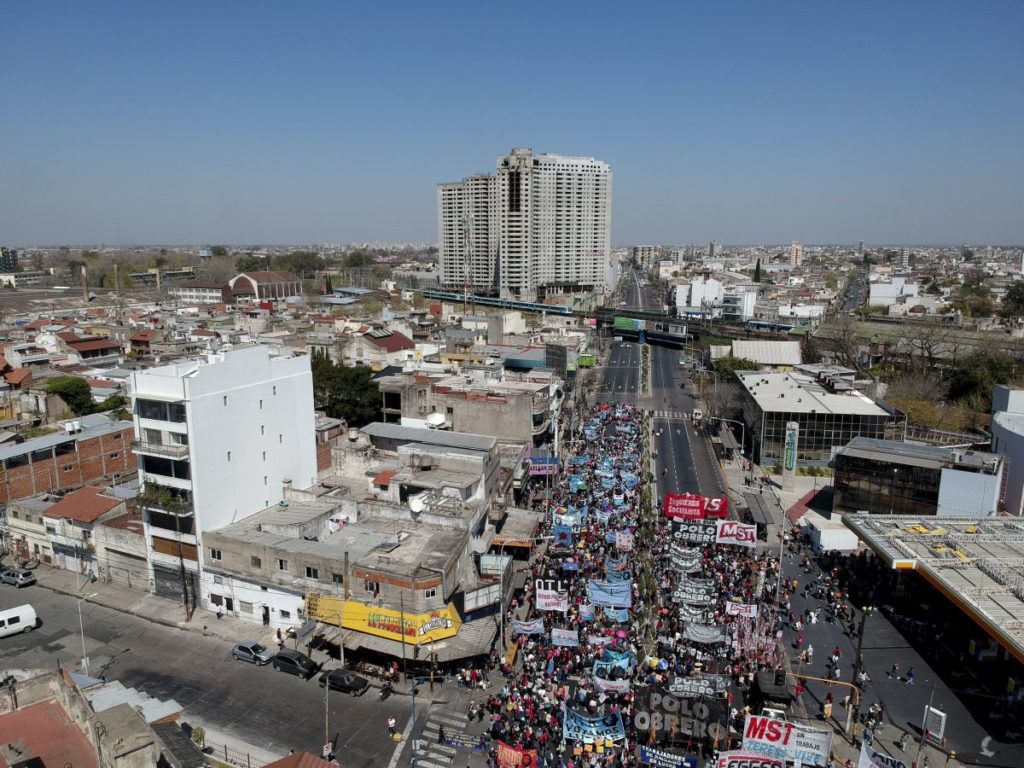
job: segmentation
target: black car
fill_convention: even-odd
[[[332,690],[349,693],[353,696],[359,696],[366,692],[369,685],[368,681],[364,678],[341,669],[332,669],[321,674],[319,678],[319,685],[323,687],[328,686]]]
[[[278,652],[275,656],[272,663],[275,670],[282,671],[301,677],[307,680],[315,674],[317,670],[317,665],[306,655],[298,651],[285,649]]]

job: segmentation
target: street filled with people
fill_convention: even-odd
[[[599,404],[572,436],[556,483],[534,506],[545,515],[541,534],[551,540],[532,563],[523,605],[510,618],[517,654],[502,661],[503,685],[469,714],[489,718],[490,766],[611,766],[670,761],[685,756],[708,756],[739,746],[755,673],[776,668],[780,617],[772,603],[780,586],[777,558],[755,552],[753,535],[713,521],[671,519],[661,513],[660,499],[654,498],[646,448],[647,422],[641,410],[629,404]]]

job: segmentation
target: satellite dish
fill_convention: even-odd
[[[411,495],[408,499],[410,510],[415,514],[419,514],[424,510],[426,506],[424,493],[418,493],[420,494]]]

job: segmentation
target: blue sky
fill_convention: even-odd
[[[1024,225],[1024,2],[672,2],[420,3],[100,2],[7,3],[0,80],[0,243],[267,243],[436,240],[436,183],[494,169],[495,157],[515,146],[601,158],[613,168],[613,239],[616,244],[718,242],[1023,243]]]

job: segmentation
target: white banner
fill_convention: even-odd
[[[805,765],[828,767],[832,733],[789,722],[761,716],[747,715],[742,744],[744,750],[751,751],[776,759],[790,760]]]
[[[565,612],[568,610],[568,594],[556,591],[536,588],[536,604],[538,610],[549,611],[549,610]]]
[[[593,679],[595,686],[599,691],[621,693],[628,693],[630,689],[630,683],[629,679],[608,679],[597,676],[594,676]]]
[[[906,763],[896,758],[881,754],[872,749],[866,742],[862,742],[862,746],[857,768],[907,768]]]
[[[726,605],[725,611],[727,615],[733,615],[756,619],[758,613],[758,609],[757,605],[751,604],[741,604],[729,602]]]
[[[757,529],[756,525],[739,523],[734,521],[718,520],[717,525],[715,544],[728,544],[749,547],[755,547]]]

